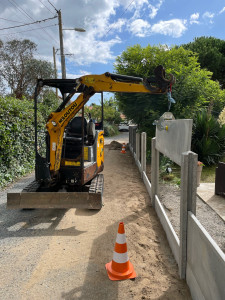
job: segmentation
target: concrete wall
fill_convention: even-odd
[[[188,225],[187,248],[187,267],[186,276],[187,282],[190,288],[193,300],[201,300],[199,299],[210,300],[214,299],[217,300],[225,300],[225,255],[208,233],[193,214],[189,212],[188,215]]]
[[[151,196],[151,184],[148,177],[147,178],[146,172],[143,171],[143,180],[149,195]]]
[[[156,126],[156,149],[172,160],[179,165],[181,165],[181,156],[183,152],[189,151],[191,147],[191,143],[192,129],[193,120],[189,119],[181,120],[164,121],[164,126],[168,126],[168,130],[160,130]]]
[[[179,239],[172,226],[168,218],[164,209],[159,200],[158,196],[155,196],[155,209],[158,216],[166,234],[169,244],[174,256],[177,263],[179,262],[179,250],[180,244]]]

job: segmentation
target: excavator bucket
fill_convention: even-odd
[[[102,201],[104,180],[103,174],[98,174],[92,181],[89,186],[84,186],[83,191],[79,192],[74,192],[62,190],[55,191],[49,190],[45,192],[35,180],[24,189],[20,192],[7,194],[7,209],[27,209],[42,208],[49,209],[60,208],[65,209],[74,208],[89,209],[100,210],[102,207]]]

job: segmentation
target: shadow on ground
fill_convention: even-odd
[[[50,209],[16,210],[7,210],[5,203],[0,206],[0,239],[12,237],[47,236],[77,236],[85,232],[78,230],[73,226],[69,228],[63,229],[57,229],[57,227],[67,211],[66,209]]]

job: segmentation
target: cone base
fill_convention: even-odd
[[[121,151],[121,153],[125,154],[127,152],[125,151]]]
[[[114,281],[119,280],[123,280],[135,278],[137,277],[136,273],[131,262],[129,260],[129,267],[128,271],[120,273],[113,270],[112,267],[112,261],[105,265],[108,275],[109,279]]]

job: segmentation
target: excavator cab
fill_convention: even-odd
[[[90,115],[86,119],[83,112],[80,116],[75,116],[66,127],[64,132],[62,154],[61,161],[60,174],[60,178],[61,182],[66,184],[71,187],[80,187],[86,184],[94,177],[103,170],[104,166],[104,146],[103,115],[100,123],[95,124],[92,119]]]

